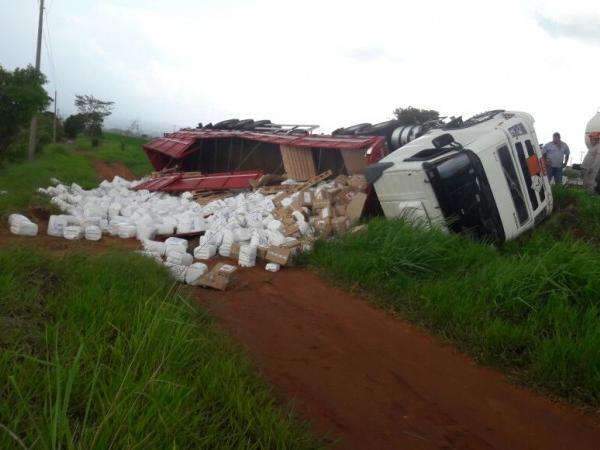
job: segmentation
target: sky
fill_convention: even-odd
[[[579,0],[396,1],[181,0],[46,0],[42,70],[48,77],[47,92],[58,91],[58,109],[63,117],[74,112],[74,94],[90,94],[116,103],[106,126],[126,128],[135,119],[144,131],[155,133],[231,118],[270,119],[275,122],[320,124],[322,133],[361,122],[375,123],[392,118],[394,108],[412,106],[438,110],[443,115],[471,115],[490,109],[522,110],[533,114],[540,143],[549,141],[553,131],[560,131],[564,141],[570,145],[575,162],[580,160],[584,151],[584,128],[600,106],[600,5],[597,1]],[[0,65],[11,70],[34,62],[39,0],[0,0]]]

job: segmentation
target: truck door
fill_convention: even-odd
[[[546,186],[542,174],[537,175],[531,174],[527,160],[532,157],[538,157],[535,153],[532,141],[526,135],[524,141],[515,141],[515,148],[529,197],[535,221],[537,223],[545,217],[547,209],[546,196]]]
[[[527,193],[526,197],[528,208],[534,218],[534,224],[540,221],[547,215],[546,188],[544,178],[542,174],[536,175],[531,173],[528,163],[529,158],[538,156],[534,149],[537,142],[534,135],[529,132],[523,123],[518,123],[508,129],[509,139],[513,147],[514,155],[516,159],[520,179],[523,184],[523,190]]]
[[[511,156],[517,169],[517,176],[526,206],[530,217],[534,218],[534,224],[545,217],[546,205],[545,201],[546,197],[544,182],[541,176],[532,175],[527,164],[527,158],[535,154],[533,147],[532,137],[523,123],[518,123],[508,129],[507,137],[511,145]],[[528,220],[519,224],[524,228],[530,225]],[[540,216],[540,212],[545,213]]]

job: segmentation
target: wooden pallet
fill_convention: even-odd
[[[292,193],[296,191],[294,189],[296,185],[274,185],[270,186],[264,186],[257,189],[263,194],[266,195],[277,194],[281,192],[290,192]]]
[[[326,171],[313,177],[311,177],[303,183],[295,184],[282,184],[274,186],[265,186],[259,189],[264,194],[278,194],[282,198],[286,197],[287,195],[294,194],[297,192],[302,192],[310,188],[333,175],[333,173],[330,169]]]
[[[229,191],[216,191],[197,191],[193,192],[193,199],[198,203],[203,206],[215,200],[219,200],[233,196],[233,192]]]

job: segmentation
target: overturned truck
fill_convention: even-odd
[[[367,169],[367,182],[373,183],[386,217],[403,217],[420,223],[439,226],[448,230],[473,234],[477,237],[500,242],[513,239],[541,222],[551,213],[553,205],[552,191],[546,174],[534,127],[534,120],[529,114],[515,111],[494,110],[473,117],[465,121],[459,118],[429,132],[392,153]]]
[[[336,130],[333,135],[310,134],[314,126],[268,127],[264,129],[218,129],[206,127],[167,134],[144,145],[144,149],[157,172],[152,178],[138,185],[137,189],[166,192],[240,190],[255,186],[264,175],[278,174],[302,182],[328,170],[333,176],[365,174],[369,185],[365,211],[381,211],[389,218],[402,217],[412,221],[441,227],[449,231],[470,233],[477,237],[501,242],[512,239],[538,224],[551,213],[553,202],[531,116],[523,112],[496,110],[480,114],[464,121],[460,118],[406,127],[393,120],[376,125],[362,124]]]

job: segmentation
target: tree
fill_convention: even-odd
[[[92,146],[96,147],[102,134],[102,126],[105,118],[111,114],[114,102],[110,101],[104,101],[97,98],[92,95],[76,95],[75,104],[80,114],[84,120],[84,130],[92,140]]]
[[[66,119],[64,123],[64,131],[66,136],[71,139],[76,139],[77,135],[84,131],[85,127],[85,117],[81,114],[73,114]]]
[[[419,125],[432,120],[439,120],[439,112],[434,110],[430,110],[415,108],[411,106],[405,108],[398,108],[394,110],[394,114],[399,121],[400,121],[402,125]]]
[[[12,72],[6,70],[0,65],[0,155],[4,154],[8,147],[14,140],[22,129],[28,127],[34,115],[40,113],[50,104],[51,100],[43,86],[46,82],[46,77],[30,65],[26,69],[17,68]]]

